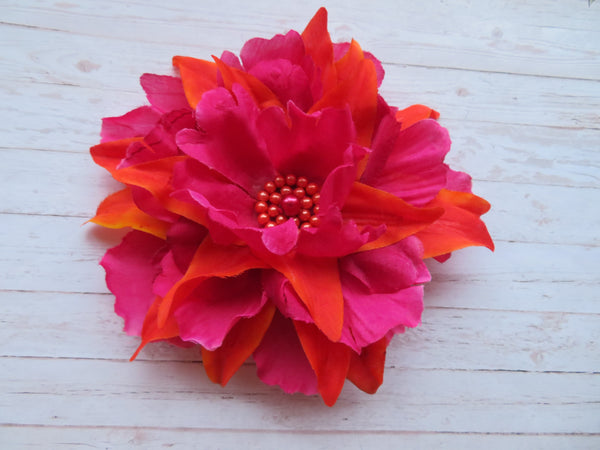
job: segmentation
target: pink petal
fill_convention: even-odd
[[[140,82],[150,103],[157,109],[163,112],[167,112],[173,110],[185,108],[190,108],[186,99],[181,79],[176,77],[151,74],[147,74],[141,75]]]
[[[198,104],[196,114],[198,130],[183,130],[177,134],[176,141],[182,151],[221,174],[253,195],[257,193],[265,182],[274,179],[275,172],[266,152],[260,145],[260,139],[255,124],[258,110],[247,93],[235,84],[234,91],[237,101],[227,89],[219,88],[206,92]]]
[[[253,354],[256,364],[258,377],[265,383],[269,385],[278,385],[287,393],[301,392],[307,395],[313,395],[318,393],[317,378],[305,355],[291,320],[284,318],[281,314],[276,313],[270,326],[259,346]]]
[[[340,341],[360,353],[361,349],[381,339],[390,331],[399,332],[403,326],[414,327],[420,324],[423,307],[423,286],[415,286],[400,290],[394,293],[380,294],[369,294],[362,285],[353,280],[347,280],[343,282],[344,306],[344,324]]]
[[[221,346],[227,334],[236,323],[242,318],[252,317],[260,311],[265,303],[266,297],[262,291],[259,271],[248,271],[241,275],[230,278],[211,278],[205,281],[187,298],[175,308],[174,315],[179,327],[180,336],[183,340],[199,344],[209,350],[213,350]]]
[[[280,174],[292,173],[298,176],[306,176],[310,181],[322,184],[330,173],[337,167],[345,163],[344,154],[349,145],[355,141],[356,134],[349,110],[328,108],[317,113],[309,115],[305,114],[292,103],[288,103],[288,117],[283,110],[275,107],[262,111],[258,119],[257,126],[258,130],[265,140],[273,164]]]
[[[294,221],[290,219],[284,223],[271,228],[266,228],[262,230],[262,241],[264,244],[266,249],[277,255],[284,255],[291,251],[295,246],[298,238],[299,230]]]
[[[416,206],[421,206],[433,199],[441,189],[445,187],[446,181],[447,166],[443,164],[444,157],[450,148],[450,139],[446,130],[434,120],[423,120],[398,133],[398,124],[389,116],[381,122],[374,139],[373,150],[366,169],[361,180],[364,183],[391,193]]]
[[[472,193],[472,180],[470,175],[466,173],[452,170],[453,169],[448,168],[447,177],[447,182],[445,188],[450,190],[462,192]]]
[[[231,52],[226,50],[225,52],[224,50],[220,58],[221,62],[222,61],[229,66],[239,70],[243,70],[243,68],[239,59],[235,54]]]
[[[160,112],[152,107],[142,106],[127,113],[122,116],[116,117],[102,118],[101,142],[105,142],[136,137],[143,137],[153,129],[159,120],[161,116]]]
[[[181,279],[185,272],[181,271],[175,262],[172,251],[168,251],[162,259],[160,264],[161,270],[159,274],[156,277],[153,284],[153,292],[158,296],[162,297],[166,296],[168,292],[179,279]]]
[[[167,232],[167,244],[171,250],[174,262],[180,271],[184,273],[188,269],[197,248],[207,235],[207,230],[204,226],[181,217],[178,221],[172,224]]]
[[[100,263],[106,271],[106,280],[108,288],[116,296],[115,312],[125,320],[124,331],[131,335],[140,335],[146,313],[156,297],[153,291],[153,284],[154,280],[161,270],[160,263],[165,245],[164,241],[149,234],[138,231],[132,231],[125,236],[119,245],[107,251]]]
[[[294,64],[299,65],[303,62],[305,54],[304,44],[301,37],[296,31],[292,30],[285,35],[277,35],[270,39],[257,38],[251,39],[245,43],[240,53],[241,58],[245,68],[249,71],[260,62],[279,59],[285,59]]]
[[[350,255],[340,260],[340,266],[343,279],[347,282],[351,278],[361,283],[367,293],[392,293],[415,284],[425,283],[431,279],[426,266],[421,258],[423,251],[420,241],[414,237],[409,237],[393,245]]]
[[[264,270],[262,274],[262,280],[265,291],[270,301],[275,304],[278,311],[286,317],[292,319],[314,324],[314,322],[304,304],[300,299],[286,277],[280,273],[274,270]]]
[[[263,83],[278,97],[282,104],[292,101],[296,105],[303,111],[308,110],[313,103],[309,78],[303,68],[284,59],[262,61],[255,65],[249,72]]]

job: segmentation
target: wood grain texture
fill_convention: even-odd
[[[427,286],[422,326],[395,337],[388,351],[384,384],[375,396],[367,396],[348,383],[334,409],[325,407],[319,398],[284,394],[257,381],[254,364],[247,362],[224,389],[206,378],[198,352],[161,343],[147,346],[134,363],[127,362],[139,340],[124,333],[98,262],[107,248],[118,243],[123,233],[84,224],[101,200],[119,186],[89,158],[88,148],[98,142],[101,117],[121,115],[146,101],[137,81],[143,72],[171,74],[171,56],[178,54],[207,58],[226,49],[238,53],[245,40],[302,28],[322,3],[316,0],[300,2],[223,0],[215,4],[195,1],[93,1],[5,0],[0,6],[0,159],[0,448],[18,448],[300,448],[593,449],[600,447],[600,65],[600,4],[577,0],[519,0],[329,1],[330,29],[335,42],[354,38],[383,61],[386,74],[381,93],[394,106],[424,103],[437,109],[454,142],[447,162],[474,175],[474,191],[492,202],[493,210],[484,217],[497,246],[495,254],[478,248],[458,252],[446,263],[427,262],[434,281]]]

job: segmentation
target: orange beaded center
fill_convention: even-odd
[[[257,222],[263,227],[272,227],[285,222],[289,219],[293,219],[299,228],[317,227],[320,221],[318,217],[320,197],[318,184],[311,183],[304,177],[297,177],[293,175],[282,176],[278,175],[274,180],[266,183],[261,191],[257,195],[257,200],[254,208],[258,215]]]

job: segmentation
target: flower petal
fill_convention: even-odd
[[[344,327],[342,331],[342,336],[340,341],[358,352],[363,348],[381,339],[390,331],[402,326],[415,327],[420,324],[423,307],[423,286],[415,286],[402,289],[392,293],[378,294],[371,294],[353,279],[343,279],[343,288],[345,302],[344,317]]]
[[[303,349],[317,377],[319,392],[327,406],[333,406],[342,390],[347,374],[350,361],[350,356],[351,350],[345,345],[340,343],[332,342],[313,325],[302,322],[294,322],[295,327]]]
[[[157,237],[164,239],[166,235],[169,224],[145,213],[138,208],[133,200],[130,187],[112,194],[105,198],[99,206],[95,216],[89,221],[108,228],[121,228],[128,227],[151,234]]]
[[[230,246],[222,246],[214,244],[208,235],[197,250],[187,271],[182,279],[178,281],[164,298],[158,313],[158,323],[161,327],[170,315],[174,301],[178,302],[189,295],[206,279],[210,277],[233,277],[253,268],[266,268],[265,263],[253,256],[248,247]]]
[[[179,132],[176,139],[182,151],[231,180],[253,196],[260,190],[265,182],[274,179],[275,172],[267,153],[262,147],[255,123],[258,111],[242,89],[235,89],[237,101],[227,89],[217,88],[205,94],[197,106],[196,117],[199,131],[190,129]]]
[[[270,158],[278,172],[284,174],[290,173],[309,178],[313,182],[322,184],[330,173],[337,167],[346,163],[345,158],[346,151],[355,138],[355,132],[351,116],[348,109],[327,109],[311,115],[306,114],[290,102],[287,115],[280,108],[270,108],[261,112],[257,124],[258,132],[264,137]]]
[[[389,116],[380,123],[373,145],[373,150],[362,178],[361,182],[391,193],[416,206],[421,206],[432,200],[441,189],[445,187],[448,168],[443,162],[445,156],[450,149],[450,139],[446,130],[433,120],[422,120],[404,131],[398,131],[399,125]],[[394,141],[393,135],[397,136]]]
[[[161,115],[159,111],[149,106],[142,106],[131,111],[121,116],[102,118],[101,142],[106,142],[110,141],[135,137],[140,137],[144,136],[151,131],[160,119]]]
[[[152,287],[155,278],[160,272],[160,262],[165,241],[149,234],[138,231],[132,231],[125,236],[119,245],[107,251],[100,263],[106,271],[106,280],[108,288],[116,296],[115,312],[125,320],[124,330],[130,335],[137,335],[141,333],[145,315],[155,298]]]
[[[368,293],[392,293],[415,284],[420,284],[430,281],[431,277],[425,264],[422,260],[423,247],[419,239],[410,236],[392,245],[373,250],[356,253],[340,259],[340,271],[343,280],[342,285],[349,276],[361,283]]]
[[[329,339],[335,342],[340,338],[343,322],[343,298],[339,275],[337,259],[333,258],[314,258],[298,254],[291,256],[269,258],[269,263],[289,280],[298,295],[309,311],[316,325]]]
[[[357,131],[357,144],[368,147],[371,142],[377,109],[377,74],[373,62],[365,58],[360,46],[353,40],[350,48],[346,55],[335,64],[339,79],[336,85],[324,93],[323,97],[313,105],[309,112],[310,113],[324,109],[328,107],[339,108],[349,107],[352,113],[352,117]]]
[[[296,245],[297,239],[298,241],[299,230],[294,221],[290,219],[284,223],[271,228],[265,228],[262,232],[262,241],[264,244],[266,249],[277,255],[284,255],[290,252]]]
[[[386,351],[389,341],[386,336],[378,341],[362,349],[360,355],[354,352],[351,352],[350,364],[348,370],[347,378],[360,389],[370,394],[374,394],[382,383],[383,379]]]
[[[314,16],[304,30],[301,35],[305,48],[306,54],[311,57],[315,65],[315,70],[314,79],[320,79],[319,87],[326,86],[327,91],[335,82],[336,76],[333,64],[333,45],[327,27],[327,10],[322,6]],[[315,92],[316,88],[313,88],[313,95]]]
[[[281,107],[281,103],[277,97],[267,86],[254,76],[244,71],[229,66],[217,57],[213,56],[221,76],[223,80],[223,84],[226,89],[233,91],[233,86],[238,85],[242,87],[252,98],[255,104],[261,109],[273,106],[277,106]]]
[[[128,147],[133,143],[143,141],[140,137],[107,142],[96,145],[90,148],[90,152],[94,162],[108,171],[114,176],[114,173],[121,162],[126,155]]]
[[[300,35],[296,31],[292,30],[285,35],[277,35],[270,39],[256,38],[251,39],[245,43],[240,53],[241,59],[246,70],[250,71],[254,67],[262,62],[266,61],[282,59],[287,60],[294,64],[298,65],[302,63],[305,55],[304,44]]]
[[[440,114],[436,111],[424,105],[417,104],[411,106],[407,108],[396,112],[395,116],[397,121],[401,124],[401,129],[405,129],[411,126],[419,121],[427,119],[432,119],[436,120],[439,118]]]
[[[266,303],[260,312],[252,317],[239,320],[226,336],[221,346],[212,351],[202,347],[202,360],[205,370],[211,381],[225,386],[233,375],[258,347],[271,323],[276,309],[271,303]]]
[[[387,228],[386,232],[378,239],[363,246],[362,250],[378,248],[397,242],[413,234],[431,224],[443,214],[443,209],[437,207],[417,208],[388,193],[360,183],[355,182],[342,212],[345,219],[354,221],[358,226],[376,226],[383,223]]]
[[[203,281],[188,295],[180,300],[173,308],[173,313],[179,328],[179,335],[183,340],[199,344],[208,350],[213,350],[221,346],[225,338],[234,325],[241,319],[255,316],[262,309],[267,299],[262,290],[259,271],[248,271],[236,276],[227,278],[212,277]]]
[[[147,73],[141,76],[140,81],[141,85],[145,92],[148,100],[153,107],[164,113],[175,110],[189,108],[182,82],[180,78],[170,76],[158,75]]]
[[[279,313],[288,318],[295,320],[300,320],[309,323],[314,323],[312,318],[306,307],[302,302],[292,287],[288,279],[280,273],[274,270],[263,270],[262,275],[262,280],[265,291],[269,299],[276,307]]]
[[[161,340],[170,340],[175,343],[179,343],[182,341],[178,340],[179,331],[175,320],[172,316],[163,324],[159,326],[157,319],[157,313],[163,300],[159,297],[156,297],[149,310],[144,320],[141,336],[142,336],[142,341],[135,352],[130,359],[130,362],[137,358],[140,352],[148,343]]]
[[[314,372],[309,363],[301,345],[292,321],[284,317],[276,311],[270,326],[260,344],[254,352],[253,357],[256,364],[258,377],[265,383],[269,385],[278,385],[287,393],[300,392],[307,395],[318,394],[317,379]]]
[[[490,207],[489,203],[481,198],[469,193],[451,191],[443,189],[438,195],[428,206],[444,208],[444,214],[434,223],[415,234],[422,241],[424,248],[424,258],[434,257],[470,246],[484,246],[494,251],[494,245],[485,224],[480,220],[480,216],[488,211]]]
[[[197,105],[204,93],[217,87],[217,67],[214,62],[176,55],[173,59],[173,65],[179,69],[186,98],[190,106],[195,109]]]

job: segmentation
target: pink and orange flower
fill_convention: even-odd
[[[332,44],[327,28],[327,12],[322,7],[301,34],[294,31],[268,39],[251,39],[241,50],[240,59],[228,51],[210,61],[178,56],[172,59],[181,77],[144,74],[140,81],[150,103],[119,117],[103,119],[102,143],[91,148],[93,160],[126,186],[103,201],[92,221],[108,228],[133,228],[118,246],[109,250],[102,260],[108,286],[116,298],[115,310],[125,321],[125,332],[142,337],[138,352],[148,343],[161,340],[200,347],[205,370],[212,381],[224,385],[247,359],[252,356],[260,379],[289,393],[320,394],[327,405],[334,405],[347,378],[364,392],[374,393],[382,383],[387,346],[394,335],[419,324],[423,306],[423,285],[431,279],[423,260],[433,257],[444,261],[452,251],[475,245],[493,249],[493,243],[480,216],[489,210],[488,202],[472,194],[469,175],[451,170],[443,161],[451,146],[447,131],[437,123],[438,113],[419,104],[400,111],[388,105],[378,92],[384,73],[380,62],[356,43]]]

